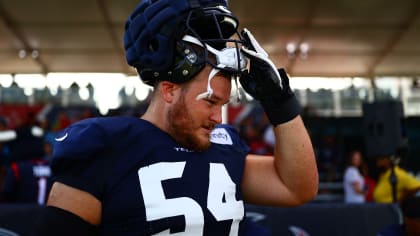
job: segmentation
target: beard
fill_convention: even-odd
[[[198,136],[197,131],[200,127],[194,120],[189,110],[186,105],[185,96],[181,96],[181,97],[168,112],[166,118],[169,124],[168,129],[170,135],[175,139],[177,143],[188,149],[196,151],[203,151],[209,148],[210,144],[210,137],[206,140],[204,140]],[[208,125],[213,128],[214,124]]]

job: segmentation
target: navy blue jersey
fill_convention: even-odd
[[[240,140],[238,135],[232,127],[224,125],[217,126],[211,134],[211,146],[207,151],[197,152],[185,148],[176,143],[173,138],[147,121],[132,117],[89,118],[64,129],[56,140],[53,156],[53,171],[58,181],[91,193],[102,202],[102,220],[101,225],[102,235],[153,235],[162,233],[158,235],[238,235],[239,226],[244,216],[244,207],[240,190],[240,186],[243,173],[245,157],[248,151],[247,146]]]
[[[51,187],[51,171],[49,162],[47,160],[39,159],[33,159],[24,161],[14,162],[7,168],[6,175],[4,180],[3,193],[4,197],[7,202],[30,203],[36,203],[40,205],[43,205],[47,199],[48,193]]]

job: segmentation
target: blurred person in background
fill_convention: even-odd
[[[34,158],[39,158],[43,157],[44,153],[44,130],[40,127],[39,123],[36,118],[36,113],[30,112],[16,120],[16,127],[13,129],[7,129],[0,132],[0,142],[4,148],[7,148],[7,155],[6,153],[4,163],[7,165],[13,162],[27,160]]]
[[[420,190],[420,180],[415,177],[402,168],[398,164],[398,159],[388,156],[381,156],[376,158],[376,164],[380,171],[381,172],[378,179],[377,184],[374,191],[374,201],[377,203],[392,203],[401,202],[404,198],[409,197],[413,195]]]
[[[45,203],[51,184],[51,172],[49,162],[45,158],[45,142],[43,129],[39,126],[34,113],[30,112],[20,120],[19,125],[14,129],[7,129],[0,132],[0,141],[8,150],[5,167],[6,167],[5,175],[0,190],[0,194],[4,202],[15,203],[34,203],[42,205]]]
[[[41,205],[45,204],[52,183],[51,176],[52,176],[49,161],[42,158],[37,159],[33,158],[33,159],[11,163],[7,169],[2,190],[1,193],[5,202],[10,203],[32,203]]]
[[[374,202],[374,198],[373,196],[376,185],[376,180],[371,176],[369,166],[367,161],[365,160],[363,161],[362,161],[360,169],[361,173],[364,178],[365,192],[365,202],[370,203]]]
[[[15,161],[27,160],[35,157],[36,158],[42,157],[44,154],[44,130],[40,126],[36,118],[36,114],[32,112],[28,112],[25,116],[19,118],[16,122],[17,126],[13,129],[7,129],[0,132],[0,143],[2,143],[3,147],[7,148],[7,154],[5,158],[6,159],[5,163],[8,164]]]
[[[329,182],[333,182],[340,178],[337,175],[338,168],[338,164],[340,160],[340,151],[337,143],[337,139],[336,135],[330,134],[325,135],[327,136],[322,137],[321,144],[318,148],[316,155],[317,160],[319,169],[321,176],[322,181]]]
[[[4,178],[6,171],[6,163],[8,152],[7,146],[6,148],[1,141],[2,139],[3,141],[4,137],[1,137],[6,133],[2,132],[5,131],[8,129],[7,122],[6,118],[1,116],[0,117],[0,191],[3,187]],[[4,201],[3,200],[3,198],[0,193],[0,202]]]
[[[263,139],[262,135],[262,131],[252,115],[249,115],[243,119],[239,125],[239,133],[242,139],[246,142],[250,149],[250,153],[262,155],[272,155],[273,151],[273,150],[270,145],[267,144]]]
[[[345,203],[365,203],[365,192],[366,194],[364,177],[361,175],[360,169],[362,162],[362,153],[358,150],[354,150],[349,154],[347,162],[347,166],[345,170],[343,181],[344,189],[344,199]]]
[[[64,110],[60,110],[51,123],[51,130],[52,132],[56,132],[60,131],[64,129],[73,123],[70,117],[66,111]]]

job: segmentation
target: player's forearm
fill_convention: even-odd
[[[242,34],[245,41],[245,47],[241,47],[241,51],[250,61],[249,70],[241,74],[240,81],[241,85],[247,93],[260,102],[270,122],[275,127],[276,143],[275,152],[274,171],[271,160],[267,172],[273,182],[277,182],[279,189],[277,193],[271,194],[279,198],[278,203],[285,203],[291,205],[297,205],[309,201],[316,195],[318,187],[318,177],[312,145],[306,130],[300,117],[301,107],[290,86],[287,72],[282,68],[278,69],[271,60],[266,52],[261,46],[249,30],[243,29]],[[266,175],[263,173],[259,173],[260,177]],[[257,169],[259,167],[254,167],[253,170]]]
[[[318,173],[312,145],[310,138],[300,116],[298,116],[290,121],[276,126],[274,130],[276,138],[275,157],[275,166],[280,179],[282,180],[289,190],[292,195],[296,197],[297,204],[306,202],[311,200],[316,196],[318,189]]]

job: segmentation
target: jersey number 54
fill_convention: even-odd
[[[139,168],[138,173],[139,179],[145,205],[147,221],[151,221],[181,215],[185,217],[185,231],[171,234],[169,229],[156,234],[160,236],[167,235],[192,236],[203,235],[204,219],[203,211],[200,205],[193,199],[188,197],[170,198],[166,198],[164,192],[161,182],[168,179],[181,178],[185,167],[186,162],[161,162],[145,167]],[[239,223],[244,215],[244,210],[243,201],[236,200],[236,187],[224,165],[219,163],[210,163],[209,184],[207,202],[207,207],[217,221],[232,220],[231,229],[229,235],[231,236],[238,235]]]

